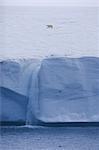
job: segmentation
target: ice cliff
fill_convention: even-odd
[[[0,121],[23,121],[29,124],[34,124],[39,121],[48,123],[49,122],[67,122],[78,121],[76,122],[83,121],[88,122],[92,121],[99,122],[99,57],[86,57],[78,58],[56,57],[51,57],[53,58],[48,58],[41,61],[36,59],[24,60],[25,59],[19,60],[6,60],[0,62],[0,106]]]
[[[22,59],[18,60],[12,59],[14,60],[9,60],[1,61],[0,66],[0,103],[1,107],[0,114],[0,120],[3,121],[19,121],[26,122],[28,113],[28,110],[30,113],[30,106],[28,109],[29,101],[29,94],[31,86],[32,78],[32,74],[35,74],[40,64],[40,61],[37,59]],[[32,116],[33,118],[33,115]]]

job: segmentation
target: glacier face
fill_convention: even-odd
[[[45,59],[42,64],[40,69],[39,78],[39,85],[40,89],[39,94],[40,114],[40,120],[42,120],[45,122],[58,122],[79,121],[99,121],[99,58],[84,57],[82,58],[59,58]]]
[[[48,123],[55,122],[67,122],[78,121],[76,122],[83,121],[99,121],[99,58],[93,57],[72,58],[60,57],[53,57],[51,58],[47,58],[41,61],[36,59],[20,60],[5,60],[0,63],[0,74],[1,78],[0,83],[0,103],[1,107],[0,116],[0,121],[23,121],[28,124],[34,124],[39,121]]]
[[[35,70],[37,69],[40,63],[40,60],[36,59],[26,59],[28,60],[22,59],[18,60],[18,59],[16,60],[9,60],[1,61],[0,66],[0,73],[1,77],[0,84],[0,106],[1,109],[0,114],[0,120],[3,121],[19,121],[26,122],[27,120],[27,115],[29,114],[30,114],[30,110],[29,108],[28,110],[29,100],[29,94],[31,86],[31,84],[32,74],[36,72]],[[29,112],[27,111],[29,110]],[[28,116],[29,117],[30,115]]]

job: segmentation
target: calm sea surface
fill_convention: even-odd
[[[78,127],[5,127],[1,128],[1,135],[0,146],[0,150],[99,150],[99,127],[82,127],[84,128]]]

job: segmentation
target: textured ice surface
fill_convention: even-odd
[[[27,96],[29,91],[28,92],[30,84],[33,71],[34,71],[38,64],[38,60],[36,59],[30,59],[26,60],[22,59],[13,60],[9,59],[11,60],[6,60],[1,62],[1,69],[2,77],[1,86],[4,87],[5,87],[12,90],[16,92],[24,95]]]
[[[32,59],[26,60],[23,59],[19,60],[6,60],[1,62],[0,65],[0,94],[0,102],[1,106],[0,115],[1,115],[0,119],[3,121],[22,121],[26,122],[27,118],[28,110],[29,110],[30,113],[30,109],[28,109],[29,100],[29,94],[31,86],[32,79],[32,75],[38,67],[40,62],[41,61],[36,59]]]
[[[1,81],[0,86],[0,102],[1,106],[0,117],[1,121],[23,121],[29,124],[34,124],[38,120],[45,122],[55,122],[88,121],[99,121],[99,58],[93,57],[72,58],[62,57],[51,57],[53,58],[48,58],[41,61],[35,59],[25,60],[5,60],[0,63],[0,77]]]
[[[45,59],[42,63],[40,70],[39,77],[39,111],[40,119],[46,122],[56,122],[77,121],[99,121],[99,58],[84,57],[82,58],[57,58]]]

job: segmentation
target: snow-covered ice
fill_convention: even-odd
[[[28,124],[34,124],[38,120],[45,122],[55,122],[78,121],[99,121],[99,75],[99,29],[99,24],[98,17],[99,7],[33,7],[19,6],[21,7],[10,6],[6,7],[0,6],[0,106],[1,109],[0,114],[0,119],[3,121],[23,121]],[[47,28],[47,25],[52,25],[54,28]],[[53,56],[50,59],[49,56]]]
[[[16,58],[25,57],[34,58],[34,56],[44,56],[52,54],[62,55],[66,54],[72,57],[91,56],[99,56],[99,27],[99,19],[98,21],[99,15],[99,8],[97,7],[29,7],[23,6],[25,7],[19,6],[20,7],[11,6],[13,7],[10,6],[6,7],[0,7],[0,54],[2,58],[7,58],[5,57],[13,58],[18,57]],[[51,25],[49,24],[53,25],[53,29],[47,28],[47,25]]]

